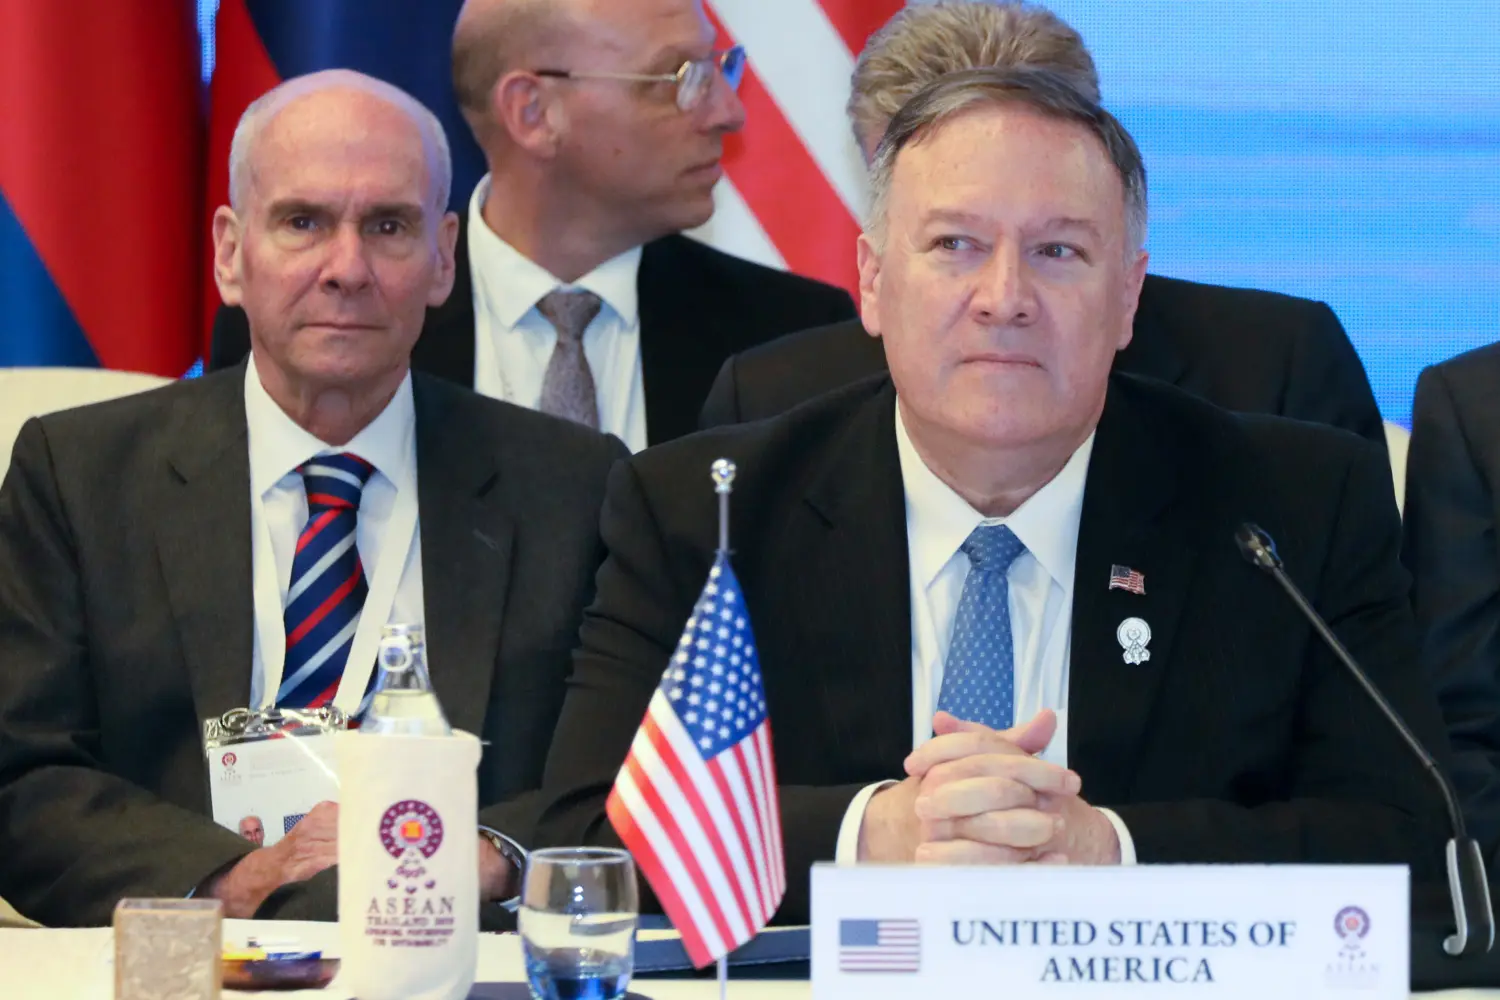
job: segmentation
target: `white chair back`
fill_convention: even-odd
[[[36,928],[42,926],[22,915],[9,905],[4,899],[0,897],[0,929],[11,928]]]
[[[132,372],[79,368],[0,368],[0,470],[8,469],[10,455],[17,434],[28,418],[73,407],[120,397],[164,385],[173,380],[161,376]]]
[[[1404,513],[1404,505],[1406,482],[1406,468],[1411,435],[1408,430],[1396,423],[1385,421],[1384,428],[1398,509]]]

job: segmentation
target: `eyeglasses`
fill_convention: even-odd
[[[685,61],[674,74],[641,74],[598,72],[578,72],[554,69],[539,69],[533,71],[537,76],[571,80],[590,79],[674,83],[676,87],[676,103],[681,111],[690,112],[700,105],[710,90],[715,72],[721,73],[731,90],[737,90],[744,74],[746,55],[743,46],[736,46],[705,58]]]

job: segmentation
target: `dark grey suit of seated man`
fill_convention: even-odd
[[[1132,341],[1116,356],[1114,370],[1162,380],[1233,411],[1274,414],[1343,427],[1384,446],[1382,421],[1361,362],[1334,312],[1324,303],[1261,291],[1223,287],[1147,275],[1142,285]],[[914,92],[942,74],[975,66],[1040,67],[1065,75],[1084,95],[1099,103],[1099,82],[1095,64],[1080,34],[1045,7],[1008,0],[907,6],[869,39],[856,64],[848,115],[862,150],[870,159],[891,117]],[[739,352],[724,362],[703,406],[699,426],[716,426],[772,416],[832,389],[886,370],[884,347],[855,319],[807,329]]]
[[[1420,674],[1390,476],[1382,451],[1345,432],[1275,417],[1232,414],[1155,381],[1110,374],[1112,355],[1127,342],[1144,266],[1145,178],[1134,143],[1115,120],[1052,74],[987,69],[949,75],[916,95],[892,122],[872,174],[873,218],[859,245],[863,314],[886,339],[892,371],[762,422],[702,433],[634,456],[613,471],[600,527],[607,550],[546,769],[538,843],[615,842],[604,801],[713,560],[716,503],[708,490],[685,489],[720,456],[736,461],[732,547],[773,719],[788,885],[779,920],[807,919],[809,865],[824,860],[904,863],[1383,862],[1436,871],[1444,838],[1441,804],[1418,762],[1273,581],[1242,560],[1233,536],[1243,521],[1258,521],[1278,540],[1289,571],[1422,740],[1447,757],[1435,700]]]
[[[216,275],[226,299],[245,306],[255,347],[247,365],[149,393],[29,421],[20,434],[0,498],[0,894],[27,915],[51,925],[105,924],[121,897],[213,895],[231,916],[334,918],[337,806],[321,804],[274,846],[261,847],[212,821],[199,722],[248,703],[267,684],[265,636],[287,637],[294,605],[257,606],[261,579],[288,594],[288,567],[280,561],[315,530],[302,471],[314,456],[337,452],[374,465],[358,506],[358,575],[399,572],[392,610],[425,623],[432,680],[452,724],[490,741],[478,774],[482,824],[525,843],[578,622],[601,558],[596,521],[608,467],[626,452],[621,442],[569,422],[494,401],[407,367],[426,306],[442,301],[453,283],[456,217],[444,214],[448,168],[441,128],[418,103],[390,86],[344,71],[290,80],[248,109],[236,139],[231,202],[215,216]],[[492,841],[480,841],[483,898],[511,896],[515,871]],[[296,641],[286,643],[287,678],[258,703],[303,704],[291,667]],[[334,639],[324,666],[336,686],[351,644]],[[377,633],[386,612],[332,604]],[[402,538],[392,509],[414,502],[418,527]],[[261,474],[290,449],[302,454]]]
[[[1437,690],[1454,750],[1454,777],[1472,833],[1494,858],[1500,851],[1500,344],[1493,343],[1424,370],[1417,383],[1407,473],[1404,559],[1413,575],[1413,604],[1425,637],[1424,664]]]

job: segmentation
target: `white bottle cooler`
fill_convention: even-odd
[[[479,900],[478,877],[477,770],[482,746],[472,734],[457,732],[441,736],[375,735],[348,732],[336,735],[340,783],[339,862],[340,986],[362,1000],[463,1000],[476,975]]]

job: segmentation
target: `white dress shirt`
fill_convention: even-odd
[[[1008,525],[1026,549],[1007,570],[1008,598],[1013,640],[1015,725],[1024,723],[1045,707],[1055,711],[1059,723],[1051,743],[1037,756],[1066,768],[1071,624],[1078,532],[1094,434],[1079,446],[1060,472],[1007,517],[986,518],[930,470],[912,444],[897,405],[895,431],[906,504],[912,640],[912,747],[918,747],[933,737],[932,719],[938,704],[954,620],[971,563],[960,547],[979,525]],[[864,788],[850,804],[840,828],[836,850],[839,864],[857,861],[859,832],[870,796],[894,782],[882,782]],[[1122,863],[1135,863],[1133,844],[1123,823],[1111,810],[1103,810],[1120,836]]]
[[[384,623],[422,624],[425,620],[419,531],[417,527],[417,475],[414,410],[409,372],[386,408],[344,447],[329,446],[300,427],[270,397],[262,386],[253,354],[246,371],[245,402],[249,444],[252,562],[255,624],[250,697],[251,707],[263,707],[274,701],[285,657],[284,609],[297,541],[309,518],[306,491],[299,467],[315,455],[353,453],[376,467],[362,493],[355,543],[370,590],[348,660],[348,671],[368,676]],[[355,704],[365,685],[358,683]],[[389,593],[389,604],[380,598]],[[268,686],[268,675],[277,682]]]
[[[602,299],[601,310],[585,329],[582,347],[595,382],[600,430],[617,436],[635,453],[647,446],[645,400],[641,361],[637,279],[641,257],[640,246],[612,258],[571,284],[562,281],[503,241],[486,223],[481,212],[490,189],[490,176],[484,176],[471,196],[467,236],[473,285],[476,343],[474,388],[478,393],[536,410],[539,403],[545,373],[558,339],[554,327],[536,308],[537,302],[555,289],[586,289]]]
[[[369,588],[344,673],[351,689],[346,696],[342,684],[335,704],[359,706],[374,664],[381,629],[387,623],[425,624],[418,497],[415,413],[409,371],[386,408],[344,447],[329,446],[298,426],[269,396],[260,382],[253,353],[246,373],[245,398],[250,457],[252,556],[255,619],[250,704],[256,708],[273,703],[285,656],[284,606],[298,539],[309,518],[304,481],[297,468],[314,456],[350,452],[376,467],[362,491],[355,542]],[[508,836],[481,824],[478,829],[503,841],[524,867],[525,850]],[[514,910],[516,898],[500,904]]]

